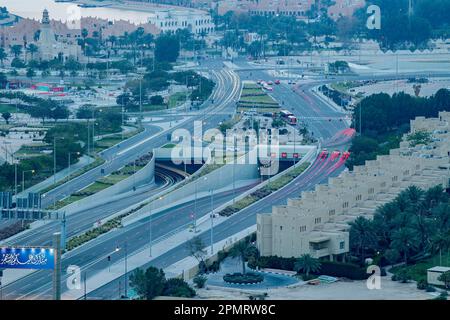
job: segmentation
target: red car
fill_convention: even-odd
[[[347,152],[343,152],[342,158],[343,160],[347,160],[349,158],[350,154],[350,152],[346,151]]]
[[[282,84],[281,83],[281,81],[279,80],[275,80],[275,84],[278,85]]]
[[[319,154],[320,159],[326,159],[328,156],[329,152],[325,149],[320,153],[320,156]]]
[[[268,81],[267,84],[269,85],[273,85],[273,81]]]
[[[337,159],[341,154],[341,152],[339,151],[336,151],[332,152],[331,156],[331,160],[333,160],[333,161]]]

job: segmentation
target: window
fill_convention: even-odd
[[[349,203],[348,202],[344,202],[343,204],[343,208],[348,208],[349,207]]]
[[[340,243],[340,248],[341,250],[345,249],[345,243],[346,242],[342,241]]]
[[[361,201],[362,199],[362,195],[357,195],[356,200],[357,201]]]
[[[305,232],[306,230],[306,226],[300,226],[299,228],[300,232]]]
[[[329,214],[330,216],[335,215],[335,209],[331,209],[333,210],[329,210]]]
[[[283,229],[282,225],[281,227],[280,225],[280,231],[284,230]]]
[[[315,224],[317,224],[321,223],[321,218],[315,218]]]

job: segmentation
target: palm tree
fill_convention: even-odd
[[[34,44],[30,44],[27,48],[27,50],[30,54],[31,55],[31,59],[34,60],[34,56],[38,51],[39,48]]]
[[[17,58],[21,55],[22,51],[22,45],[14,45],[12,46],[11,47],[11,53],[15,56],[13,57]]]
[[[238,257],[241,259],[242,267],[242,274],[244,275],[246,274],[245,259],[246,254],[248,247],[249,249],[249,244],[247,240],[243,239],[245,240],[240,241],[234,245],[232,249],[230,251],[230,256],[235,258]]]
[[[307,278],[311,272],[317,272],[320,270],[321,264],[319,260],[314,258],[309,254],[304,254],[299,258],[298,258],[294,265],[295,270],[299,273],[301,271],[305,272]]]
[[[350,224],[351,228],[350,229],[350,242],[356,247],[359,254],[361,258],[361,263],[364,263],[365,257],[365,249],[369,246],[374,246],[377,242],[377,236],[374,229],[374,224],[366,218],[360,216],[352,222]]]
[[[87,29],[83,28],[81,32],[81,35],[83,39],[82,42],[81,42],[85,57],[86,55],[86,38],[88,37],[89,33]]]
[[[435,253],[439,252],[440,260],[439,265],[442,265],[442,250],[449,249],[450,247],[450,233],[449,231],[445,233],[441,231],[436,234],[431,240],[431,244],[429,248],[431,252],[431,253]]]
[[[405,195],[408,199],[411,205],[418,205],[420,202],[424,200],[424,191],[420,188],[416,186],[412,185],[413,186],[409,186],[407,189],[403,191]]]
[[[433,218],[436,222],[436,224],[439,229],[446,230],[450,229],[450,206],[446,203],[444,203],[439,205],[432,211],[432,214]]]
[[[400,253],[403,253],[404,261],[407,265],[409,253],[413,250],[417,248],[418,239],[415,231],[411,228],[406,227],[402,227],[393,233],[391,247],[396,250]]]
[[[9,122],[9,121],[12,116],[10,112],[3,112],[1,115],[2,117],[5,121],[8,126]]]
[[[7,57],[7,55],[4,49],[5,48],[0,48],[0,58],[1,66],[4,67],[4,61]]]

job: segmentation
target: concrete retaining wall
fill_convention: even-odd
[[[231,190],[233,183],[233,177],[236,182],[249,181],[249,183],[259,178],[258,164],[245,164],[245,157],[242,158],[238,159],[236,164],[228,164],[211,172],[168,194],[162,198],[154,200],[152,204],[147,205],[129,216],[124,218],[122,222],[123,225],[127,225],[145,217],[149,214],[150,210],[154,214],[165,209],[166,208],[175,206],[186,202],[191,201],[196,191],[199,198],[211,192],[211,190],[215,193],[223,191],[224,188],[229,187]],[[234,171],[234,177],[233,176],[233,169]]]
[[[155,177],[155,159],[154,155],[147,165],[133,175],[97,193],[69,205],[61,209],[66,212],[67,215],[77,212],[85,210],[110,202],[112,197],[126,193],[126,196],[130,196],[128,191],[132,191],[134,185],[137,187],[144,185],[154,183]]]

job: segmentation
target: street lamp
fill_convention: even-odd
[[[92,127],[92,151],[95,152],[95,127],[96,123],[95,118],[95,110],[96,112],[95,107],[92,111],[93,126]],[[102,112],[102,109],[97,110],[100,112]]]
[[[150,209],[149,224],[149,256],[152,257],[153,235],[152,232],[152,226],[153,220],[152,216],[154,201],[152,201],[150,205]],[[156,200],[162,200],[163,198],[163,196],[161,196]]]
[[[35,172],[34,168],[33,170],[28,170],[22,171],[22,193],[24,193],[25,187],[25,173],[30,172],[33,174],[35,173]]]
[[[214,238],[213,231],[214,223],[213,218],[214,220],[214,210],[213,195],[213,191],[212,189],[210,190],[211,196],[211,211],[210,215],[211,227],[210,233],[211,249],[211,254],[213,254],[214,250],[213,251]]]
[[[56,184],[56,141],[57,139],[62,140],[65,138],[63,137],[58,137],[54,136],[53,139],[53,158],[54,162],[53,175],[54,179],[53,183]]]
[[[70,181],[71,173],[71,155],[73,154],[80,155],[80,152],[69,152],[68,155],[68,177],[67,181]]]

